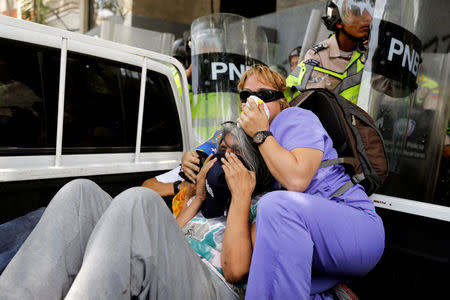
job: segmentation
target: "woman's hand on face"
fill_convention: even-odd
[[[248,136],[253,137],[256,132],[261,131],[269,131],[269,121],[266,114],[264,110],[264,105],[255,103],[255,101],[250,101],[249,107],[245,105],[242,112],[237,121],[241,128],[245,131]]]
[[[181,166],[181,167],[186,176],[194,183],[196,182],[196,178],[197,176],[195,172],[199,171],[198,163],[200,162],[198,153],[194,150],[192,150],[185,152],[182,157]]]
[[[208,172],[216,161],[217,161],[217,158],[211,159],[213,155],[214,154],[210,154],[203,164],[203,166],[200,171],[197,175],[196,192],[196,198],[201,199],[199,200],[204,201],[206,198],[206,176]]]
[[[237,195],[239,194],[248,196],[250,198],[253,192],[256,185],[256,178],[255,173],[248,170],[239,159],[236,155],[230,152],[225,152],[226,159],[224,158],[221,159],[226,181],[232,195]]]

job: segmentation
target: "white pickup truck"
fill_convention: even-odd
[[[192,148],[190,108],[189,101],[182,101],[172,71],[177,69],[181,75],[181,97],[189,100],[187,81],[183,66],[173,57],[108,41],[8,17],[0,16],[0,208],[0,224],[47,204],[56,191],[65,183],[76,177],[92,178],[113,195],[127,187],[139,185],[146,179],[177,166],[184,151]]]

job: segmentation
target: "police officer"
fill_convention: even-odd
[[[188,68],[190,64],[190,53],[188,44],[188,40],[185,38],[180,38],[176,40],[175,40],[172,47],[172,56],[178,60],[185,68]]]
[[[369,35],[370,26],[375,0],[328,0],[326,6],[326,12],[324,17],[322,17],[323,22],[329,30],[335,32],[330,38],[314,46],[308,50],[303,61],[299,63],[296,69],[287,77],[287,86],[296,86],[299,91],[311,88],[326,88],[339,94],[354,103],[358,102],[357,101],[364,62],[365,45]]]
[[[290,72],[292,72],[297,66],[299,62],[300,54],[302,47],[303,46],[298,46],[291,50],[288,56],[288,60],[290,67]]]
[[[175,40],[172,46],[172,56],[178,60],[186,69],[186,74],[188,82],[188,87],[191,97],[192,91],[190,82],[191,78],[192,71],[191,73],[190,58],[190,49],[188,45],[188,38],[180,38]],[[176,68],[171,65],[172,72],[178,89],[181,97],[181,79]]]

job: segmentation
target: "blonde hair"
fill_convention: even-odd
[[[246,81],[249,77],[254,76],[261,82],[270,86],[274,89],[283,92],[286,90],[286,82],[285,77],[281,74],[277,72],[272,70],[268,67],[263,65],[254,65],[254,66],[243,73],[243,74],[238,85],[238,89],[242,90],[244,86]],[[284,97],[278,100],[282,110],[290,106],[289,105]]]

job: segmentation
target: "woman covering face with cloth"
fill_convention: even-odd
[[[239,125],[255,142],[269,170],[275,179],[274,187],[281,190],[265,194],[258,202],[256,217],[256,236],[246,294],[246,299],[323,299],[328,297],[323,292],[340,282],[364,275],[376,265],[384,250],[384,227],[381,219],[375,212],[374,206],[361,185],[356,184],[339,197],[330,196],[350,179],[343,166],[337,165],[319,168],[321,161],[338,158],[331,139],[316,116],[312,112],[296,107],[287,108],[282,92],[285,88],[285,78],[264,66],[256,66],[244,73],[239,84],[243,112],[238,119]],[[270,113],[268,119],[262,104],[252,101],[247,105],[247,98],[254,94],[264,101]]]
[[[251,195],[264,191],[272,180],[257,150],[245,133],[234,124],[225,124],[222,137],[219,143],[217,156],[210,155],[197,176],[196,197],[180,213],[175,219],[160,196],[148,188],[137,187],[126,190],[113,199],[92,181],[81,179],[72,181],[64,186],[51,201],[38,224],[0,277],[0,299],[217,299],[237,299],[244,296],[245,285],[242,281],[248,273],[252,251],[251,228],[255,228],[251,207]]]

